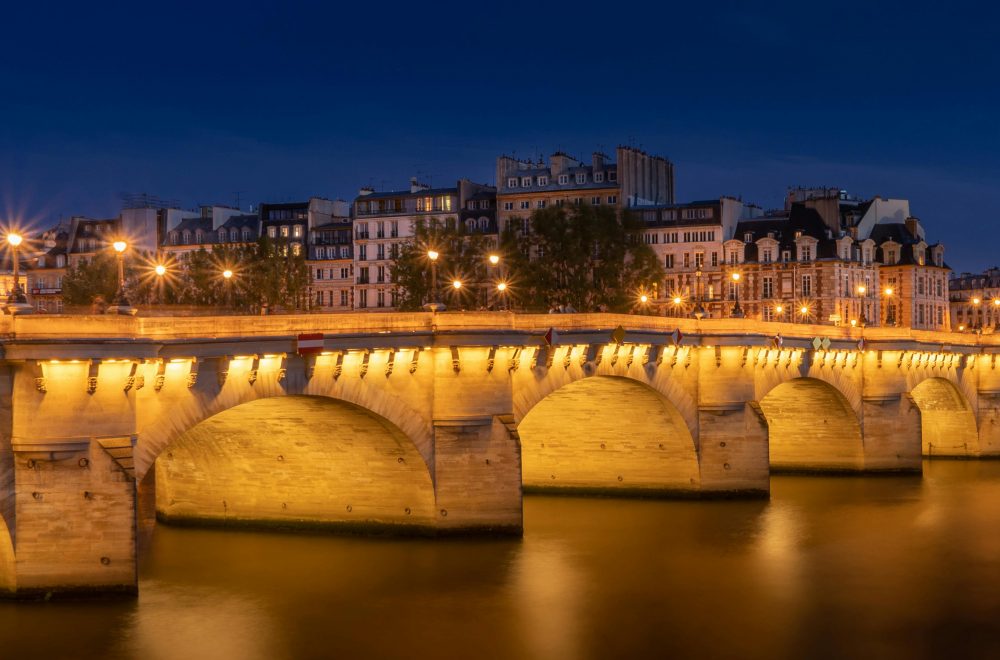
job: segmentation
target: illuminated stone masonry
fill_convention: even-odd
[[[1000,338],[888,328],[855,329],[730,319],[701,320],[603,314],[517,315],[502,313],[423,313],[194,318],[77,317],[39,316],[0,317],[3,338],[0,468],[0,593],[31,596],[56,591],[135,591],[137,540],[154,518],[186,524],[274,526],[418,534],[521,533],[524,489],[674,496],[767,495],[771,470],[854,471],[920,471],[921,456],[973,457],[1000,456]],[[299,334],[315,345],[316,354],[299,355]]]

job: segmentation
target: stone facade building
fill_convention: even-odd
[[[521,160],[508,156],[502,156],[497,159],[496,172],[498,215],[498,230],[503,233],[514,221],[516,231],[527,230],[527,219],[533,211],[551,206],[588,204],[595,205],[610,205],[620,208],[668,204],[674,202],[674,171],[672,163],[662,157],[652,156],[632,147],[619,147],[616,151],[617,163],[604,153],[594,152],[589,165],[562,152],[553,153],[547,165],[541,161]]]
[[[980,330],[984,332],[994,332],[1000,324],[1000,268],[992,267],[981,273],[972,273],[964,272],[949,280],[949,309],[952,330],[969,331]]]
[[[353,305],[354,283],[352,220],[348,214],[333,216],[328,223],[310,228],[307,261],[310,274],[310,288],[309,297],[312,309],[325,312],[351,310]]]
[[[354,262],[356,282],[354,308],[386,310],[396,307],[396,293],[392,281],[391,268],[404,244],[413,239],[418,223],[427,221],[433,218],[454,229],[458,229],[460,218],[465,228],[472,219],[475,232],[492,232],[496,226],[491,222],[491,207],[495,210],[495,191],[491,187],[464,179],[457,182],[456,187],[433,188],[412,178],[408,191],[377,192],[370,188],[363,188],[354,202]],[[467,208],[473,200],[477,203],[475,209]]]

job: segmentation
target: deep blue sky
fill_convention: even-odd
[[[858,194],[908,198],[933,239],[946,242],[948,262],[958,271],[994,265],[1000,148],[1000,12],[983,3],[735,3],[435,2],[396,4],[371,0],[348,5],[333,2],[153,3],[7,3],[0,23],[0,222],[17,215],[42,226],[72,214],[114,216],[123,191],[150,193],[184,203],[232,203],[238,190],[244,204],[316,196],[352,198],[361,184],[400,189],[414,173],[440,186],[464,176],[491,183],[497,154],[536,155],[562,149],[581,156],[628,142],[675,162],[679,201],[733,194],[772,208],[791,184],[840,186]]]

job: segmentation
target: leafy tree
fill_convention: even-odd
[[[64,277],[62,294],[64,302],[71,305],[89,305],[99,297],[110,303],[119,290],[117,255],[109,251],[102,251],[87,259],[82,259],[68,269]],[[125,295],[132,304],[148,300],[152,289],[152,282],[145,275],[143,266],[147,259],[145,252],[125,258]]]
[[[403,245],[391,271],[391,279],[396,288],[398,307],[403,310],[418,310],[426,303],[435,301],[431,290],[432,264],[426,253],[432,249],[438,252],[437,269],[437,302],[442,302],[451,307],[475,307],[482,303],[482,290],[490,285],[487,258],[492,244],[486,236],[479,234],[468,234],[453,224],[442,222],[436,218],[417,222],[413,238]],[[462,282],[461,289],[455,289],[451,284],[456,280]]]
[[[555,206],[535,211],[522,231],[521,223],[511,222],[502,238],[502,246],[515,277],[510,291],[525,307],[544,310],[554,304],[567,304],[580,311],[599,310],[627,311],[632,308],[640,291],[649,289],[663,277],[663,270],[651,248],[637,239],[642,223],[629,214],[620,214],[611,206]]]

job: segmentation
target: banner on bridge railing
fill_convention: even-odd
[[[297,336],[297,345],[296,350],[299,355],[311,355],[320,353],[323,349],[324,337],[323,333],[304,333]]]

